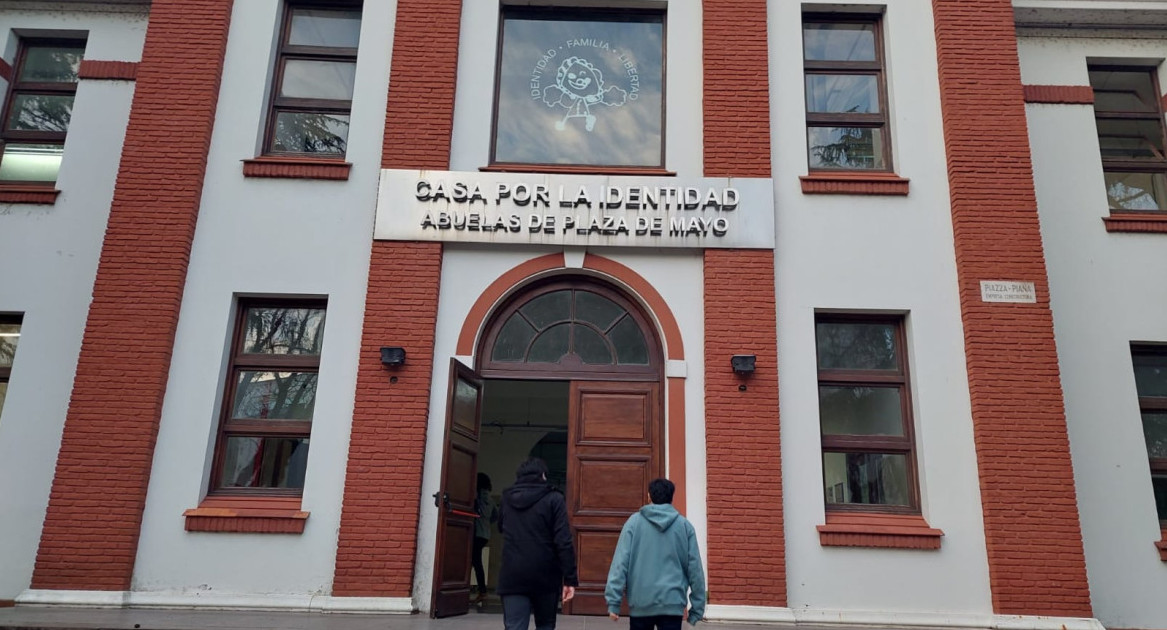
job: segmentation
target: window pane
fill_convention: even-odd
[[[1151,72],[1147,70],[1128,70],[1090,69],[1089,79],[1094,91],[1094,111],[1107,112],[1159,112],[1158,97],[1155,93]]]
[[[844,127],[808,127],[809,160],[811,168],[864,169],[884,169],[882,130],[875,128]]]
[[[879,113],[878,77],[874,75],[843,75],[807,74],[806,79],[807,112],[830,113]]]
[[[56,182],[63,154],[63,145],[27,144],[5,144],[0,162],[0,181],[35,182]]]
[[[227,488],[241,487],[248,488],[303,488],[309,440],[305,438],[230,437],[225,441],[222,474],[219,486]]]
[[[511,361],[520,362],[524,360],[527,348],[537,332],[520,315],[514,314],[503,326],[495,342],[491,357],[495,361]]]
[[[1151,173],[1106,171],[1104,175],[1106,184],[1109,207],[1113,210],[1142,210],[1153,211],[1164,209],[1163,200],[1167,198],[1167,177],[1163,172]]]
[[[1149,457],[1156,459],[1167,459],[1167,412],[1143,412],[1142,419],[1145,440]]]
[[[1136,354],[1132,355],[1137,391],[1140,397],[1162,396],[1167,397],[1167,348],[1163,354]]]
[[[20,335],[20,324],[0,323],[0,367],[11,367]]]
[[[897,370],[899,365],[896,347],[896,325],[887,323],[861,323],[821,322],[816,324],[816,338],[819,369],[886,370]]]
[[[232,418],[241,419],[308,420],[312,418],[318,378],[317,373],[295,372],[275,372],[241,371],[238,376],[237,387],[233,404]]]
[[[519,309],[537,329],[541,330],[554,323],[569,320],[571,316],[571,290],[563,290],[549,293],[536,297]]]
[[[570,324],[561,324],[552,327],[539,336],[532,345],[528,358],[529,362],[557,363],[568,351]]]
[[[1102,158],[1125,159],[1162,159],[1164,155],[1163,126],[1162,120],[1111,120],[1097,119],[1097,126]]]
[[[26,49],[26,54],[23,61],[18,81],[22,82],[59,83],[75,83],[78,79],[78,72],[84,49],[84,45],[75,47],[53,47],[31,46]]]
[[[322,336],[325,320],[325,308],[287,308],[255,307],[247,310],[242,351],[249,354],[310,355],[320,355]]]
[[[352,99],[355,80],[355,63],[291,59],[285,61],[280,96],[295,98],[306,98],[348,101]]]
[[[344,154],[347,147],[347,136],[349,129],[349,116],[321,113],[277,112],[276,126],[272,150],[295,153],[307,153]]]
[[[804,24],[804,59],[812,61],[872,61],[876,60],[875,49],[874,24],[814,23]]]
[[[614,363],[611,353],[604,338],[590,328],[579,324],[573,324],[574,340],[573,348],[585,364],[610,364]]]
[[[358,47],[361,13],[357,11],[343,11],[308,9],[295,9],[292,13],[292,17],[288,43],[295,46],[337,47],[354,48]]]
[[[824,453],[824,480],[827,504],[856,504],[910,506],[912,501],[907,471],[907,456],[902,454],[858,453]]]
[[[1153,475],[1152,479],[1154,495],[1157,508],[1157,512],[1159,520],[1167,520],[1167,475]]]
[[[646,340],[642,330],[632,317],[626,317],[610,331],[609,336],[616,350],[618,358],[618,364],[627,365],[649,365],[649,355]]]
[[[70,120],[74,97],[69,95],[17,94],[13,97],[12,106],[6,126],[9,130],[25,131],[67,132]]]
[[[900,391],[898,387],[847,387],[819,386],[819,393],[821,425],[823,435],[867,435],[904,436]]]
[[[0,413],[2,413],[8,385],[6,381],[0,381]]]
[[[600,329],[606,331],[617,318],[624,314],[624,309],[610,300],[597,294],[586,291],[576,291],[575,319],[594,324]]]
[[[631,17],[626,21],[534,19],[510,17],[504,19],[496,116],[495,160],[502,162],[606,165],[615,166],[662,166],[663,48],[664,27],[660,17]]]

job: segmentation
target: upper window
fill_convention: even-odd
[[[326,5],[289,4],[286,10],[280,41],[265,144],[266,152],[274,154],[305,154],[314,156],[343,158],[347,148],[361,18],[360,8],[351,5],[338,7]]]
[[[1095,99],[1095,115],[1109,206],[1112,211],[1163,211],[1167,202],[1167,160],[1163,113],[1154,68],[1099,65],[1090,65],[1089,76]]]
[[[1167,346],[1158,345],[1154,346],[1132,346],[1132,356],[1138,397],[1146,446],[1150,464],[1153,490],[1159,519],[1167,524]]]
[[[303,487],[318,378],[319,362],[325,319],[325,304],[319,301],[245,301],[240,304],[233,340],[231,361],[226,386],[212,484],[213,491],[238,493],[259,491],[269,494],[299,494]]]
[[[907,512],[919,512],[915,469],[914,440],[902,318],[846,315],[818,315],[816,319],[818,381],[825,501],[828,510],[856,509]]]
[[[57,179],[77,87],[78,73],[85,46],[84,40],[25,39],[20,43],[3,115],[3,125],[0,129],[0,144],[4,145],[0,160],[0,183],[53,184]]]
[[[891,163],[882,41],[879,16],[848,16],[808,14],[804,16],[803,31],[808,157],[810,170],[858,170],[891,171]]]
[[[574,12],[506,8],[502,16],[491,163],[500,166],[510,164],[658,168],[664,167],[664,21],[662,13],[627,10],[619,12]]]
[[[0,315],[0,413],[2,413],[15,353],[19,339],[22,319],[18,316]]]

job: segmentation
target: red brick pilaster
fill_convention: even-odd
[[[778,407],[774,256],[771,250],[706,250],[704,260],[706,428],[709,584],[712,604],[787,606]],[[704,151],[706,177],[771,177],[768,76],[767,9],[765,0],[705,0],[704,5]],[[757,370],[750,379],[740,379],[730,369],[730,357],[735,354],[756,354]]]
[[[233,0],[154,0],[110,213],[32,582],[33,589],[129,590],[156,437],[204,178]]]
[[[411,595],[418,522],[442,256],[441,243],[374,242],[372,255],[333,592],[337,596],[407,597]],[[382,165],[386,168],[448,169],[462,0],[398,0]],[[390,374],[379,363],[379,347],[386,345],[404,346],[407,353],[406,365]]]
[[[1092,617],[1049,299],[1048,284],[1037,211],[1012,8],[1009,0],[933,0],[959,286],[993,605],[997,614]],[[983,280],[1011,280],[1035,282],[1038,300],[1035,304],[982,303],[979,283]]]

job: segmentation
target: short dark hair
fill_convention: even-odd
[[[492,483],[490,477],[484,473],[480,472],[477,475],[477,486],[478,490],[485,490],[489,491],[492,490]]]
[[[653,504],[672,504],[675,489],[675,485],[667,479],[663,478],[659,478],[649,482],[648,491]]]
[[[516,471],[516,479],[530,476],[545,477],[548,472],[548,468],[546,464],[542,459],[535,457],[530,457],[520,465]]]

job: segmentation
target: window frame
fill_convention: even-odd
[[[1128,64],[1112,63],[1087,63],[1087,74],[1096,71],[1142,72],[1149,75],[1154,95],[1158,95],[1154,102],[1156,112],[1100,112],[1094,106],[1094,117],[1096,124],[1096,138],[1100,139],[1097,126],[1098,119],[1109,120],[1156,121],[1165,152],[1163,158],[1134,159],[1108,158],[1099,153],[1104,179],[1108,172],[1163,174],[1167,178],[1167,125],[1164,120],[1164,110],[1157,66],[1137,63]],[[1109,194],[1107,194],[1107,204],[1110,214],[1167,214],[1167,190],[1164,198],[1155,200],[1160,206],[1160,210],[1142,210],[1110,207]],[[1098,89],[1091,84],[1092,91]]]
[[[1167,396],[1138,396],[1140,415],[1140,427],[1141,425],[1141,414],[1148,412],[1158,412],[1167,413]],[[1132,343],[1131,347],[1132,363],[1134,358],[1138,356],[1160,356],[1167,357],[1167,344],[1158,344],[1146,343],[1142,344]],[[1167,476],[1167,458],[1151,458],[1148,452],[1148,460],[1151,477],[1160,476]],[[1161,528],[1167,528],[1167,519],[1159,519]]]
[[[826,513],[880,513],[922,515],[917,452],[906,338],[906,315],[824,312],[817,312],[814,317],[817,381],[816,396],[823,386],[857,387],[870,386],[886,388],[894,384],[900,393],[901,418],[904,436],[856,435],[828,435],[822,431],[821,403],[819,407],[820,461],[823,476],[820,482]],[[825,498],[826,480],[826,468],[821,459],[828,453],[845,453],[902,454],[906,460],[905,470],[909,487],[909,506],[896,505],[828,503]],[[896,371],[886,370],[824,369],[818,366],[818,324],[874,324],[891,325],[894,331],[897,366]]]
[[[363,22],[363,8],[361,0],[337,0],[333,2],[315,0],[302,2],[285,2],[281,19],[280,33],[275,52],[273,72],[261,156],[299,157],[326,160],[345,161],[347,154],[349,136],[345,137],[345,151],[337,153],[283,151],[274,149],[274,144],[278,114],[285,112],[331,114],[348,116],[351,130],[352,99],[347,100],[289,97],[280,97],[287,60],[294,60],[357,63],[359,47],[341,47],[289,45],[293,13],[298,10],[349,11],[359,11]]]
[[[13,324],[23,327],[23,315],[19,314],[0,314],[0,324]],[[0,365],[0,383],[8,383],[11,377],[12,365],[6,366]],[[0,405],[0,411],[2,411],[2,405]]]
[[[807,167],[809,173],[895,173],[891,149],[892,141],[888,99],[885,43],[883,33],[884,14],[871,12],[852,13],[808,12],[802,14],[801,31],[802,36],[804,108]],[[883,162],[883,168],[828,168],[811,166],[809,133],[811,128],[846,127],[879,129],[883,136],[881,155]],[[880,113],[875,114],[856,114],[825,112],[810,112],[806,96],[806,79],[809,74],[824,75],[875,75],[878,89]],[[806,59],[805,34],[808,24],[872,24],[876,57],[874,61],[814,61]]]
[[[247,354],[243,352],[243,332],[248,311],[255,308],[296,309],[300,308],[323,309],[327,313],[327,299],[296,298],[292,299],[266,298],[242,298],[237,301],[231,338],[230,353],[216,433],[216,440],[207,496],[244,496],[299,497],[303,492],[303,488],[273,488],[221,487],[223,461],[226,454],[226,442],[229,437],[248,437],[310,439],[315,415],[309,420],[234,420],[231,414],[238,386],[238,373],[255,370],[309,372],[319,374],[320,355],[307,355]]]
[[[491,124],[488,164],[483,170],[509,172],[558,172],[582,174],[626,174],[630,175],[673,174],[666,170],[667,153],[668,13],[665,9],[639,8],[616,9],[563,6],[538,6],[501,4],[499,14],[491,114]],[[497,160],[498,125],[500,106],[504,38],[506,19],[527,19],[553,21],[588,21],[629,22],[628,16],[658,18],[661,25],[661,62],[660,161],[655,165],[613,165],[580,163],[503,162]]]
[[[50,47],[81,48],[83,59],[87,43],[87,37],[20,37],[11,75],[6,92],[3,108],[0,108],[0,161],[7,144],[15,143],[20,144],[26,143],[59,146],[63,149],[67,139],[68,130],[61,132],[14,130],[7,130],[8,121],[16,97],[22,94],[40,94],[56,96],[71,96],[75,98],[80,78],[73,82],[21,82],[19,78],[22,72],[29,48]],[[56,183],[55,181],[7,181],[1,183],[8,185],[55,187]]]

